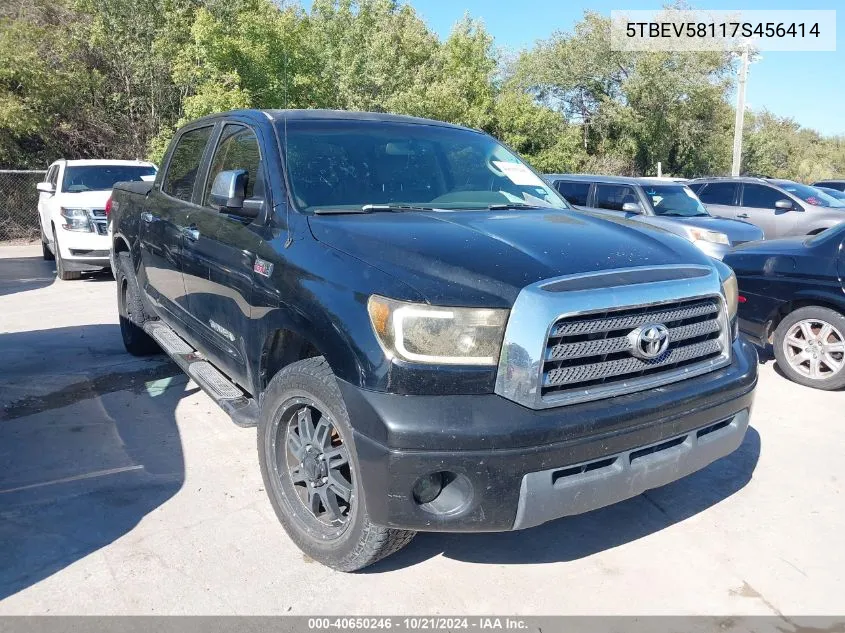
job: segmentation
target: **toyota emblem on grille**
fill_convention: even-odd
[[[654,359],[660,356],[668,349],[669,343],[669,330],[664,324],[645,324],[632,331],[627,337],[631,345],[631,353],[637,357],[646,360]]]

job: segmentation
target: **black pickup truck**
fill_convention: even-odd
[[[610,220],[575,211],[529,167],[498,141],[480,132],[435,121],[380,114],[318,111],[238,111],[202,118],[178,130],[154,183],[123,183],[114,188],[110,216],[121,328],[127,350],[135,355],[165,350],[240,426],[257,426],[258,455],[268,495],[289,536],[311,557],[338,570],[359,570],[406,545],[416,531],[498,531],[522,529],[617,502],[682,477],[737,449],[746,433],[757,377],[755,349],[736,335],[737,286],[732,272],[681,238],[620,219]]]

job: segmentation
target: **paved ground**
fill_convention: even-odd
[[[255,431],[237,428],[210,400],[163,358],[140,362],[123,353],[117,324],[114,283],[107,274],[72,282],[54,281],[53,267],[42,261],[38,247],[0,248],[0,520],[0,614],[68,613],[151,614],[355,614],[562,614],[836,614],[845,607],[845,519],[843,435],[845,393],[821,393],[788,382],[768,363],[763,366],[752,427],[739,451],[693,476],[613,507],[518,533],[491,535],[420,535],[406,550],[363,573],[345,576],[305,559],[284,534],[265,496],[256,458]]]

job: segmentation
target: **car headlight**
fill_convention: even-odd
[[[382,347],[387,355],[415,363],[436,364],[497,365],[509,311],[504,309],[490,309],[439,307],[393,300],[373,294],[368,301],[368,310],[373,328]]]
[[[730,241],[727,235],[720,232],[690,227],[687,230],[690,241],[703,241],[730,246]]]
[[[72,231],[92,232],[92,228],[89,214],[87,209],[75,208],[66,208],[62,207],[60,213],[66,222],[62,225],[64,229]]]

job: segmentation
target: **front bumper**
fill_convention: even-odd
[[[111,240],[109,235],[90,232],[71,231],[60,228],[57,236],[65,270],[83,271],[94,270],[111,267],[110,248]]]
[[[373,523],[391,527],[428,531],[503,531],[529,527],[560,517],[584,512],[626,499],[684,476],[735,450],[741,444],[747,427],[757,378],[757,357],[753,346],[741,339],[734,342],[731,366],[653,390],[597,401],[542,410],[531,410],[497,395],[449,396],[405,396],[365,391],[339,380],[354,431],[368,513]],[[419,479],[436,471],[449,474],[445,481],[455,482],[445,504],[418,503],[412,492]]]

